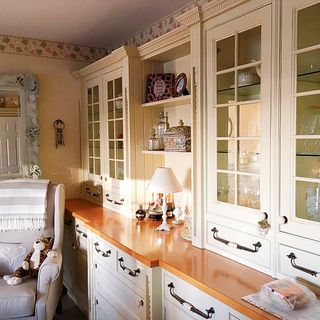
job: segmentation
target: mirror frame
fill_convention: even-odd
[[[19,151],[20,171],[19,176],[37,178],[41,175],[39,164],[40,131],[37,110],[38,86],[39,83],[38,76],[34,74],[25,74],[20,73],[16,74],[0,74],[0,91],[14,91],[19,94],[20,110],[20,116],[21,122],[19,137],[20,141],[19,146]],[[10,177],[10,174],[4,176]]]

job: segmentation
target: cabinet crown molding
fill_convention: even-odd
[[[123,58],[128,57],[132,57],[139,56],[139,54],[138,50],[136,46],[123,46],[115,50],[110,54],[95,62],[79,70],[73,72],[73,76],[77,79],[80,77],[82,77],[95,72],[103,68],[107,67],[116,63],[122,60]]]
[[[223,13],[223,12],[227,11],[244,3],[249,1],[251,0],[218,0],[220,1],[211,2],[205,5],[201,8],[203,21],[205,21]]]
[[[198,4],[196,7],[190,10],[183,14],[179,15],[176,19],[180,24],[182,26],[190,26],[199,22],[202,20],[202,15],[201,8]]]
[[[167,51],[180,45],[187,44],[190,40],[190,29],[185,26],[181,26],[151,41],[147,43],[142,45],[138,48],[141,60],[145,60],[153,57]]]

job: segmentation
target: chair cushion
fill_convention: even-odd
[[[32,244],[26,244],[6,243],[0,242],[0,275],[11,274],[19,267],[20,267],[24,259],[29,252],[32,247]]]
[[[9,286],[3,279],[0,279],[0,319],[8,319],[18,317],[24,317],[33,315],[34,313],[36,297],[36,287],[37,283],[36,279],[26,277],[21,284],[13,286]]]

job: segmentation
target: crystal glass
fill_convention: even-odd
[[[238,170],[243,172],[254,173],[259,173],[260,171],[260,141],[258,140],[241,140],[239,141],[238,142]]]
[[[238,175],[238,205],[255,209],[259,209],[260,207],[260,179],[261,178],[252,176],[244,175]]]
[[[249,67],[251,68],[247,68],[238,70],[237,78],[238,94],[238,98],[237,96],[238,101],[242,101],[259,100],[260,98],[260,78],[257,72],[255,67]]]

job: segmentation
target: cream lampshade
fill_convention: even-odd
[[[162,207],[163,215],[163,221],[160,226],[156,228],[156,230],[163,231],[169,231],[171,227],[167,224],[166,219],[167,204],[166,203],[166,193],[173,193],[180,192],[183,190],[179,182],[174,174],[172,169],[167,167],[161,167],[157,168],[148,185],[147,188],[150,192],[160,193],[164,193],[164,199]]]

